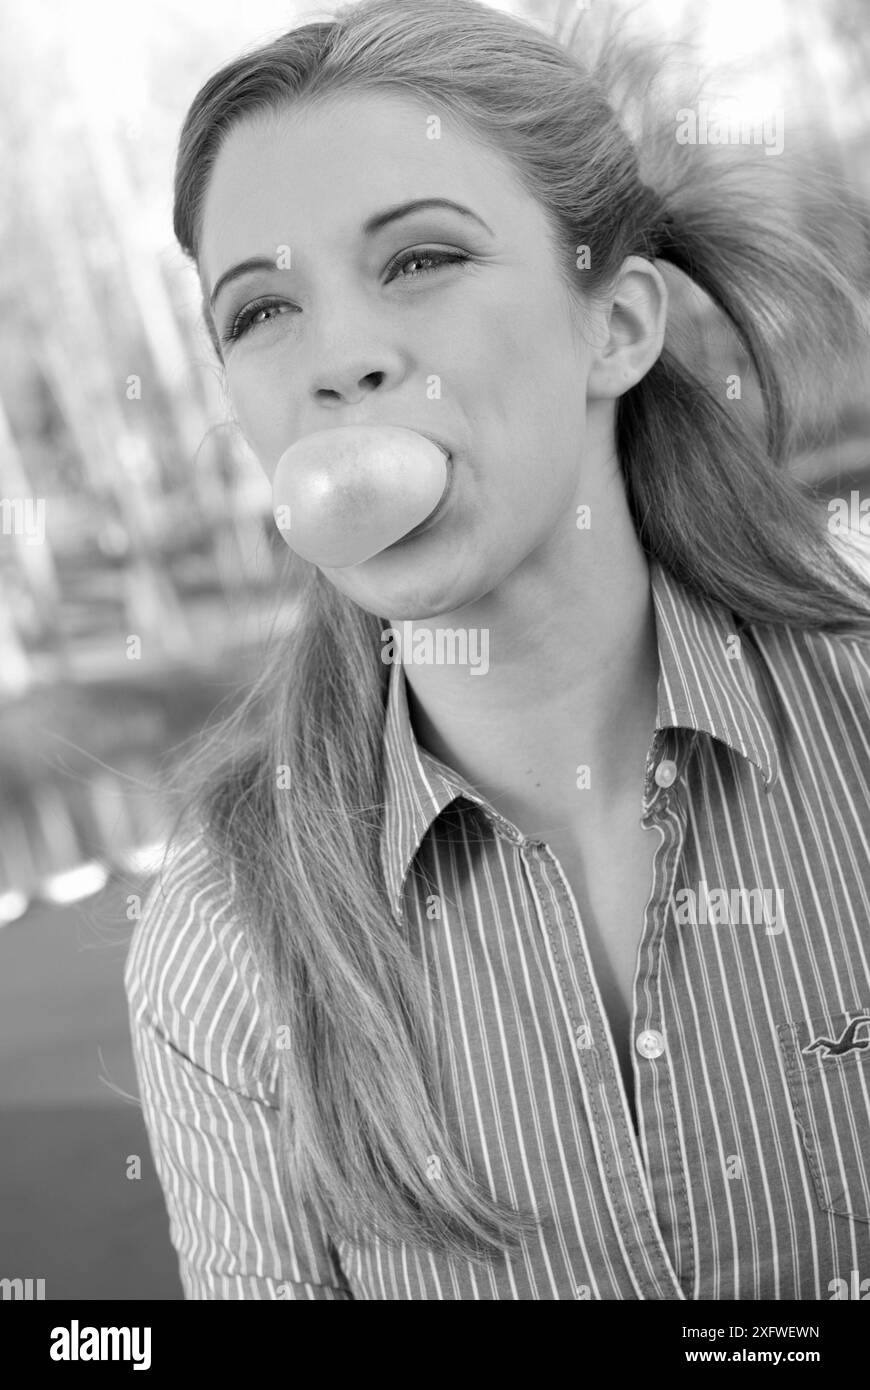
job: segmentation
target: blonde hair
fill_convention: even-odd
[[[746,620],[870,635],[870,590],[834,552],[812,502],[782,467],[793,445],[792,407],[802,387],[794,345],[814,340],[817,362],[860,331],[859,296],[833,245],[805,226],[791,225],[757,198],[741,161],[692,159],[664,186],[642,181],[638,155],[607,95],[601,73],[590,73],[570,50],[528,24],[472,0],[374,0],[342,9],[334,21],[303,25],[223,66],[198,91],[180,133],[173,226],[182,249],[197,262],[203,197],[227,131],[246,116],[363,90],[420,94],[509,158],[525,187],[547,212],[569,295],[604,291],[626,255],[659,257],[694,279],[727,316],[752,363],[765,407],[766,439],[741,422],[669,349],[618,404],[617,445],[629,506],[643,550],[683,583]],[[177,776],[186,798],[179,818],[193,817],[232,876],[275,1026],[288,1028],[290,1044],[279,1051],[283,1078],[282,1134],[287,1200],[305,1200],[331,1235],[349,1237],[360,1222],[391,1243],[403,1241],[478,1260],[512,1248],[536,1226],[536,1215],[497,1202],[466,1168],[445,1123],[441,1080],[420,963],[391,913],[379,853],[383,806],[382,747],[388,668],[378,657],[383,618],[365,612],[335,590],[315,567],[303,563],[299,625],[291,641],[279,642],[242,705],[212,733]],[[423,1165],[431,1152],[442,1156],[442,1182],[429,1183]],[[578,286],[574,251],[589,245],[592,263]],[[276,768],[291,767],[290,786],[277,787]],[[204,307],[216,353],[221,348]]]

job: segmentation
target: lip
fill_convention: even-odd
[[[451,490],[453,480],[454,468],[452,453],[445,449],[444,445],[430,435],[426,435],[433,443],[446,452],[446,462],[447,478],[439,501],[435,508],[422,521],[386,549],[391,549],[422,534],[433,526],[439,518],[446,506]],[[423,435],[424,431],[416,431]]]

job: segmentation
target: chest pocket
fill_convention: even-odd
[[[844,1013],[816,1015],[808,1021],[790,1021],[777,1027],[784,1056],[792,1105],[820,1207],[826,1212],[870,1223],[870,1000]]]

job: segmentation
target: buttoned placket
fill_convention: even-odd
[[[664,731],[657,730],[647,759],[643,799],[643,823],[663,830],[653,860],[653,881],[660,891],[651,893],[641,935],[631,1014],[635,1056],[634,1067],[636,1104],[643,1156],[634,1129],[610,1025],[599,994],[578,903],[558,861],[544,841],[526,837],[501,817],[496,817],[504,832],[520,849],[535,900],[557,960],[558,976],[571,1031],[572,1047],[583,1078],[582,1093],[601,1179],[609,1193],[623,1238],[626,1260],[639,1298],[685,1298],[658,1225],[648,1180],[648,1152],[643,1137],[644,1066],[653,1066],[666,1055],[666,1037],[657,1012],[639,1017],[638,1006],[642,982],[646,998],[661,998],[658,989],[649,987],[657,981],[664,905],[675,873],[681,836],[659,824],[679,771],[675,759],[666,755]],[[568,907],[577,948],[572,961],[560,961],[559,933],[549,930],[545,863],[552,874]],[[626,1211],[624,1190],[614,1173],[626,1169],[634,1199]],[[646,1232],[641,1249],[632,1241],[626,1217]],[[579,988],[569,986],[576,977]]]
[[[692,731],[691,735],[681,734],[681,755],[652,756],[648,759],[642,824],[657,826],[662,838],[654,863],[655,889],[645,922],[639,950],[635,995],[636,1007],[634,1038],[636,1097],[644,1165],[653,1204],[658,1179],[664,1188],[686,1184],[682,1178],[683,1156],[680,1144],[681,1122],[673,1086],[674,1070],[670,1064],[667,1020],[663,1016],[663,997],[659,982],[668,904],[672,902],[686,833],[687,807],[678,782],[691,759],[698,732]],[[669,1262],[677,1279],[674,1261],[678,1248],[682,1253],[678,1278],[682,1289],[693,1287],[695,1258],[692,1216],[685,1201],[676,1205],[674,1244],[669,1251]],[[641,1116],[658,1111],[661,1130],[657,1137],[667,1153],[667,1173],[651,1171],[649,1133]]]

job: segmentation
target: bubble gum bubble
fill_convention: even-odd
[[[284,541],[298,554],[321,567],[343,568],[363,562],[395,542],[427,518],[438,505],[447,483],[447,454],[427,438],[402,426],[342,426],[315,432],[296,441],[280,457],[273,480],[273,511]]]

